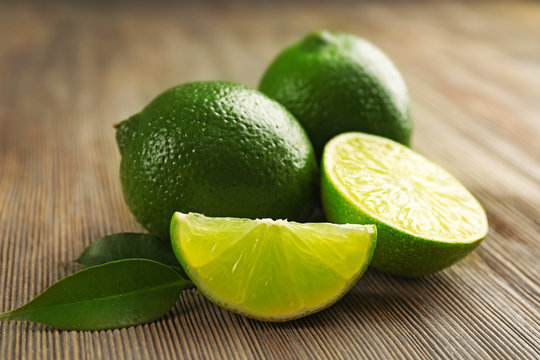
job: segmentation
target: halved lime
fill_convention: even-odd
[[[334,138],[325,146],[322,162],[322,176],[321,187],[323,208],[328,219],[333,222],[340,223],[377,224],[379,243],[373,257],[372,266],[382,271],[401,276],[418,276],[432,273],[452,264],[473,250],[487,234],[488,224],[484,209],[469,191],[454,177],[445,170],[412,150],[387,138],[361,133],[345,133]]]
[[[331,305],[344,295],[362,275],[370,262],[376,243],[376,228],[372,225],[340,225],[324,223],[299,223],[282,220],[208,217],[193,213],[186,214],[175,212],[171,224],[171,240],[174,251],[185,271],[201,292],[213,302],[229,310],[255,319],[267,321],[287,321],[313,313]]]

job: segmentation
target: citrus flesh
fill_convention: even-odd
[[[163,92],[141,111],[118,125],[116,136],[121,155],[120,176],[126,203],[139,222],[152,233],[162,237],[168,237],[171,216],[176,211],[204,213],[209,216],[232,216],[252,218],[285,218],[302,220],[309,215],[317,193],[318,173],[317,163],[311,143],[305,132],[295,118],[281,105],[257,91],[238,84],[215,81],[182,84]]]
[[[339,223],[373,223],[377,225],[379,242],[372,262],[373,267],[392,274],[406,276],[417,276],[433,273],[459,260],[475,248],[486,235],[488,230],[487,217],[481,205],[461,183],[444,169],[408,148],[386,138],[362,133],[346,133],[333,138],[325,148],[322,161],[322,174],[321,189],[324,210],[328,220]]]
[[[340,133],[352,131],[360,131],[388,137],[409,146],[413,123],[410,111],[410,101],[406,85],[399,72],[389,58],[379,49],[368,41],[350,34],[325,31],[318,31],[308,35],[300,41],[283,50],[269,66],[258,85],[261,91],[282,104],[299,120],[311,139],[316,152],[320,156],[324,146],[332,137]]]
[[[282,220],[230,218],[214,218],[192,213],[186,214],[175,212],[171,222],[171,242],[176,255],[188,275],[200,291],[213,302],[229,310],[255,319],[267,321],[287,321],[313,313],[331,305],[347,292],[363,274],[371,259],[376,243],[376,228],[372,225],[341,225],[325,223],[299,223]]]

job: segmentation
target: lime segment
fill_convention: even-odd
[[[176,212],[171,223],[171,238],[174,250],[186,272],[202,293],[215,303],[229,310],[257,319],[269,321],[285,321],[304,316],[330,306],[351,288],[362,275],[371,259],[376,241],[376,231],[374,225],[341,225],[322,223],[312,223],[302,224],[283,220],[228,218],[213,218],[193,213],[185,214]]]

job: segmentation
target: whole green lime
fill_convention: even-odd
[[[317,189],[318,170],[313,148],[306,134],[298,122],[284,107],[255,90],[236,84],[225,82],[197,82],[177,86],[162,93],[140,112],[119,124],[116,136],[121,155],[120,176],[126,203],[139,222],[152,233],[164,237],[168,237],[171,218],[175,211],[200,213],[210,216],[223,216],[252,218],[301,219],[309,215]]]
[[[309,35],[299,42],[285,49],[272,63],[266,71],[260,83],[259,90],[281,103],[300,121],[308,134],[318,155],[322,153],[323,148],[330,138],[342,132],[361,131],[387,137],[409,146],[412,128],[412,119],[410,113],[410,102],[406,86],[400,74],[393,64],[383,52],[367,41],[352,35],[325,31],[319,31]]]

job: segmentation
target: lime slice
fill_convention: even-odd
[[[340,225],[324,223],[310,223],[302,224],[283,220],[230,218],[215,218],[193,213],[186,214],[175,212],[171,224],[171,240],[174,251],[187,274],[202,293],[213,302],[226,309],[255,319],[267,321],[287,321],[313,313],[331,305],[344,295],[362,275],[370,262],[376,243],[376,228],[372,225]]]
[[[442,168],[401,144],[382,137],[360,133],[346,133],[333,138],[325,147],[322,162],[322,178],[321,187],[323,208],[329,220],[338,223],[376,224],[378,231],[378,245],[371,265],[379,270],[402,276],[418,276],[433,273],[456,262],[474,249],[487,234],[488,226],[486,215],[481,205],[459,181]]]

